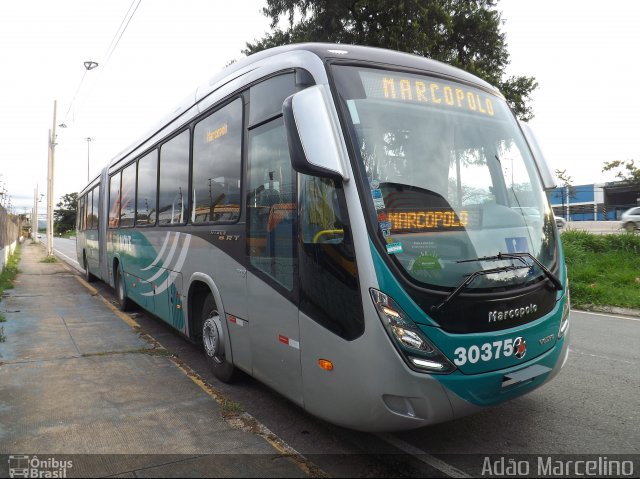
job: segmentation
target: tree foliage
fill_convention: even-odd
[[[615,176],[625,183],[640,185],[640,168],[636,167],[633,159],[624,161],[618,160],[609,162],[605,162],[602,170],[603,172],[607,171],[618,170]]]
[[[555,172],[556,177],[561,181],[561,188],[562,203],[564,206],[565,200],[565,195],[568,195],[568,198],[576,198],[577,193],[576,188],[573,184],[573,180],[571,176],[568,175],[566,169],[562,170],[556,169]]]
[[[243,53],[250,54],[272,47],[291,43],[310,42],[326,42],[374,46],[412,53],[444,62],[458,67],[476,75],[500,89],[520,119],[526,121],[533,118],[533,112],[528,103],[532,92],[537,86],[536,78],[523,76],[505,78],[505,70],[510,60],[504,34],[499,30],[502,23],[501,14],[496,9],[497,0],[399,0],[392,2],[380,0],[267,0],[267,6],[263,8],[264,15],[270,18],[273,31],[254,43],[247,43]],[[288,28],[282,30],[278,26],[284,18],[288,21]]]
[[[54,210],[54,230],[58,233],[63,233],[75,229],[76,223],[78,193],[70,193],[64,195],[61,200],[61,201],[56,204],[57,209]]]

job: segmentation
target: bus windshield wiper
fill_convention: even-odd
[[[514,259],[521,261],[524,265],[531,266],[526,262],[525,258],[528,258],[536,264],[545,275],[554,285],[555,289],[559,291],[563,289],[562,283],[557,276],[553,273],[533,255],[527,252],[509,253],[499,253],[497,255],[477,258],[476,259],[462,260],[457,261],[457,263],[461,263],[481,261],[496,261]]]
[[[526,264],[520,265],[512,265],[476,271],[472,273],[451,293],[440,303],[431,307],[431,311],[439,313],[463,291],[476,277],[499,273],[524,269],[531,269],[533,266]],[[476,260],[466,260],[458,262],[476,261]],[[483,259],[482,258],[477,260],[478,261]]]
[[[529,258],[543,271],[545,275],[553,284],[556,290],[562,290],[563,286],[559,279],[545,266],[539,260],[529,253],[499,253],[497,255],[457,261],[459,263],[486,261],[517,260],[521,262],[521,265],[512,265],[501,267],[479,270],[470,274],[462,283],[439,304],[432,306],[431,310],[437,313],[440,312],[460,294],[476,277],[503,272],[513,271],[523,269],[533,269],[533,265],[528,263],[524,258]]]

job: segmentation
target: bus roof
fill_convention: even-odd
[[[225,68],[194,90],[175,108],[157,123],[147,133],[123,150],[109,162],[109,167],[114,166],[137,149],[142,144],[153,137],[168,125],[190,109],[200,101],[225,84],[257,68],[257,64],[268,58],[295,51],[306,51],[312,53],[324,62],[329,62],[335,60],[362,62],[381,65],[402,67],[448,77],[471,83],[500,95],[499,91],[488,83],[469,73],[441,62],[417,55],[374,47],[343,44],[319,43],[300,43],[270,48],[244,58]]]

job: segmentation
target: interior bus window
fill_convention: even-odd
[[[186,220],[186,210],[188,203],[188,182],[189,160],[189,130],[185,130],[180,134],[162,145],[160,152],[160,177],[158,219],[158,224],[181,224]]]

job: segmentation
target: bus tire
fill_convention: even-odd
[[[114,275],[115,281],[115,287],[116,297],[120,311],[128,311],[131,307],[131,302],[127,296],[126,291],[124,279],[122,271],[118,264]]]
[[[227,383],[233,382],[237,376],[237,369],[226,359],[224,349],[224,335],[221,323],[221,319],[218,312],[213,295],[210,292],[206,297],[203,304],[200,323],[201,327],[203,348],[207,361],[210,366],[215,377],[221,381]]]
[[[84,279],[89,283],[95,282],[97,278],[96,276],[91,273],[90,273],[86,256],[86,254],[83,254],[84,264]]]

